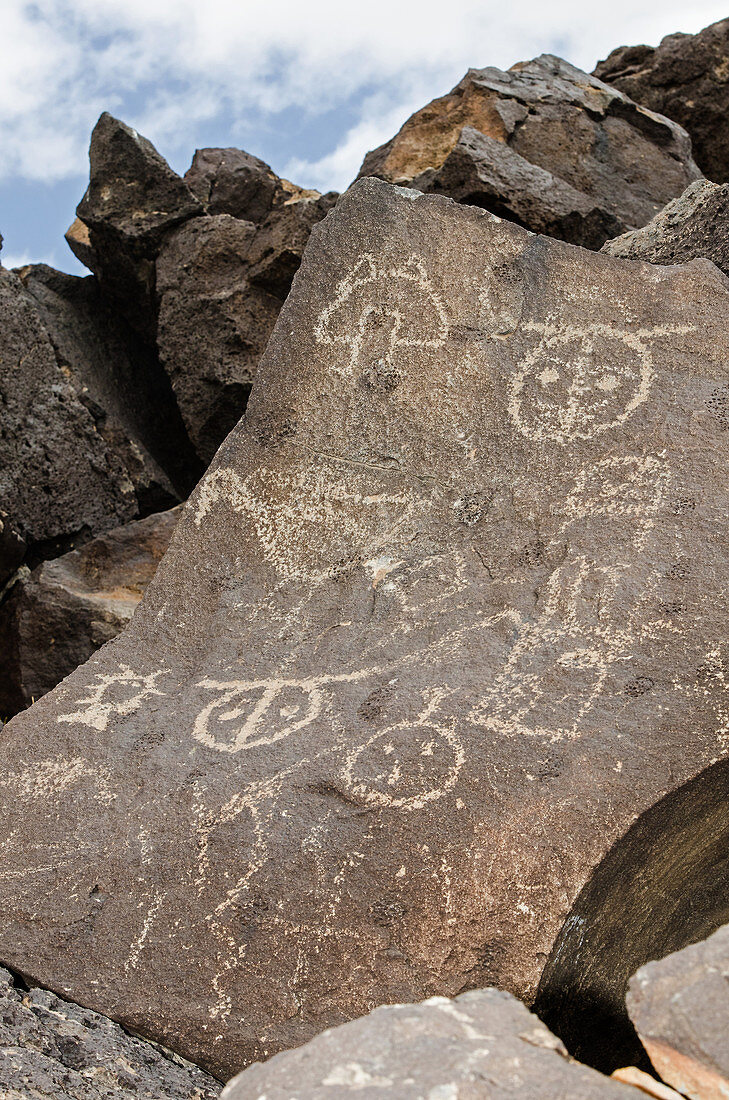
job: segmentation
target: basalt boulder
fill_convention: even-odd
[[[161,1047],[125,1033],[121,1027],[97,1013],[63,999],[42,988],[24,988],[22,983],[0,967],[0,1092],[4,1100],[218,1100],[220,1085],[201,1070]]]
[[[530,229],[595,249],[611,237],[644,224],[701,174],[692,159],[690,139],[678,125],[638,106],[625,95],[553,55],[544,55],[505,72],[494,68],[472,69],[449,94],[433,101],[410,118],[392,140],[366,155],[359,176],[374,176],[486,208]]]
[[[402,1100],[479,1100],[504,1100],[518,1096],[557,1100],[638,1100],[641,1094],[571,1060],[561,1042],[516,999],[493,988],[465,993],[451,1001],[437,996],[419,1004],[382,1006],[367,1016],[325,1032],[300,1048],[275,1055],[269,1062],[249,1067],[226,1085],[221,1100],[292,1100],[336,1100],[349,1096],[367,1100],[389,1096]]]
[[[629,96],[638,103],[679,123],[691,136],[695,159],[706,176],[718,183],[729,182],[729,134],[725,123],[729,106],[729,19],[724,19],[694,35],[679,33],[666,36],[656,48],[645,45],[618,48],[596,67],[594,75]]]
[[[628,262],[531,234],[482,210],[365,179],[315,229],[262,361],[245,419],[232,431],[182,512],[167,552],[129,626],[59,686],[4,728],[0,757],[0,816],[5,876],[0,878],[0,957],[30,977],[172,1047],[222,1078],[381,1004],[497,985],[530,1002],[573,906],[620,841],[681,787],[702,778],[726,755],[729,477],[727,429],[718,410],[729,387],[729,283],[706,259],[668,268]],[[709,921],[713,895],[697,893],[693,865],[678,859],[673,874],[657,877],[666,913],[691,899],[694,913]],[[611,942],[640,944],[636,966],[656,955],[658,921],[620,907],[616,899]],[[639,883],[647,845],[636,844],[624,859],[627,882]],[[691,834],[696,803],[689,800],[673,822]]]
[[[664,1080],[692,1100],[720,1100],[729,1094],[729,1051],[726,1046],[729,1026],[729,926],[725,926],[704,941],[685,948],[658,961],[652,961],[638,971],[631,981],[627,1001],[629,1014],[656,1070]]]
[[[97,649],[119,633],[130,620],[169,543],[179,510],[174,508],[111,531],[70,552],[20,575],[0,607],[0,714],[6,717],[30,705],[86,661]]]
[[[705,180],[693,183],[683,195],[669,204],[654,219],[641,229],[632,231],[606,243],[601,250],[611,255],[631,259],[641,259],[657,264],[676,264],[700,257],[711,259],[725,274],[729,274],[729,184],[717,185]]]

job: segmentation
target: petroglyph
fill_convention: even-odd
[[[394,381],[401,373],[399,353],[401,348],[434,349],[444,346],[448,333],[446,312],[442,300],[428,278],[424,263],[414,254],[407,260],[388,265],[378,261],[373,254],[364,254],[347,277],[337,284],[333,300],[320,313],[314,331],[316,340],[319,344],[341,346],[347,353],[346,361],[334,365],[333,371],[344,376],[371,371],[374,365],[382,376]]]
[[[465,751],[453,728],[455,721],[448,725],[437,719],[437,711],[443,699],[450,692],[441,689],[432,691],[424,709],[414,720],[406,719],[379,731],[348,755],[342,771],[342,779],[352,793],[369,805],[388,806],[407,811],[418,809],[442,797],[455,786],[465,759]]]
[[[656,339],[693,331],[689,326],[667,325],[629,331],[610,324],[594,323],[578,325],[526,322],[519,331],[537,334],[541,338],[524,358],[511,383],[509,394],[509,413],[513,423],[524,436],[535,441],[550,441],[564,444],[574,440],[586,440],[624,423],[648,398],[655,376],[651,345]]]
[[[97,683],[89,688],[88,694],[79,700],[80,708],[72,713],[59,715],[58,722],[83,724],[100,732],[105,731],[112,717],[127,716],[137,711],[147,699],[153,696],[162,696],[166,694],[157,688],[156,681],[169,670],[163,669],[145,675],[135,672],[127,664],[121,664],[118,672],[106,674],[98,674],[95,678]]]
[[[341,479],[334,479],[328,469],[313,471],[309,468],[285,474],[264,467],[244,479],[229,467],[213,471],[201,485],[196,503],[194,521],[199,527],[214,507],[224,503],[251,523],[266,561],[274,567],[282,579],[306,578],[314,583],[321,572],[315,568],[313,550],[314,538],[328,537],[333,547],[339,546],[341,557],[353,550],[369,554],[387,543],[411,518],[416,508],[415,499],[405,493],[362,493],[354,490]]]

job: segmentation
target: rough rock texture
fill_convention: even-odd
[[[401,1100],[501,1100],[518,1097],[538,1097],[548,1100],[587,1100],[593,1098],[636,1100],[641,1095],[634,1089],[614,1082],[570,1059],[562,1043],[516,999],[492,988],[462,994],[453,1001],[438,996],[419,1004],[381,1006],[367,1016],[322,1033],[303,1047],[276,1055],[268,1063],[250,1066],[226,1085],[221,1100],[331,1100],[353,1095],[359,1100],[379,1100],[386,1095]]]
[[[191,166],[186,173],[184,179],[190,189],[197,197],[209,214],[227,214],[247,221],[260,222],[267,216],[281,190],[281,182],[268,164],[242,150],[231,148],[206,148],[196,150]]]
[[[198,1068],[158,1046],[125,1033],[118,1025],[90,1010],[64,1000],[41,988],[22,989],[5,969],[0,968],[0,1094],[4,1100],[216,1100],[221,1089],[218,1083]]]
[[[36,301],[17,276],[0,268],[0,404],[2,408],[2,431],[0,435],[0,507],[28,546],[63,542],[81,531],[98,532],[135,518],[139,508],[131,473],[116,448],[100,433],[95,405],[87,403],[82,381],[58,357]]]
[[[725,926],[708,939],[641,968],[631,981],[627,1001],[629,1014],[656,1070],[665,1081],[693,1100],[724,1100],[729,1094],[729,1046],[726,1039],[729,1029],[729,926]]]
[[[659,264],[681,263],[700,257],[708,258],[726,273],[729,273],[729,185],[718,185],[705,180],[693,183],[682,196],[670,203],[644,228],[632,231],[606,243],[601,250],[613,256],[634,259],[640,259]]]
[[[14,526],[9,516],[0,510],[0,594],[7,580],[15,571],[22,562],[27,548],[25,543]]]
[[[94,278],[78,278],[42,265],[30,265],[19,272],[24,286],[35,300],[43,324],[52,342],[60,369],[71,380],[109,448],[118,454],[131,479],[141,512],[168,507],[188,495],[202,470],[189,442],[166,375],[159,368],[154,354],[117,314],[109,309]]]
[[[249,408],[183,511],[168,551],[128,629],[4,730],[0,755],[0,833],[5,839],[0,958],[38,980],[170,1045],[223,1076],[385,1001],[410,1001],[494,983],[530,999],[563,922],[587,880],[631,824],[726,753],[728,441],[721,403],[729,388],[729,283],[709,261],[665,268],[629,263],[527,233],[482,211],[369,180],[358,183],[316,229],[264,357]]]
[[[724,19],[693,35],[679,33],[666,36],[657,48],[647,46],[619,47],[596,66],[595,76],[620,90],[637,102],[674,120],[686,129],[691,136],[695,159],[706,176],[718,183],[729,181],[729,133],[725,124],[729,107],[729,19]]]
[[[256,369],[288,291],[313,225],[322,219],[335,199],[314,194],[276,206],[258,226],[227,213],[193,219],[173,233],[157,261],[157,290],[159,301],[158,344],[161,360],[169,376],[189,434],[202,460],[209,463],[218,447],[244,411]]]
[[[448,95],[436,100],[412,116],[393,139],[366,156],[359,176],[373,176],[426,191],[446,194],[462,202],[481,206],[532,230],[597,249],[611,236],[643,225],[701,174],[691,158],[690,139],[679,126],[634,104],[630,99],[557,57],[545,55],[504,72],[494,68],[472,69]]]
[[[168,546],[180,509],[172,509],[122,527],[88,542],[80,549],[44,563],[30,573],[19,577],[0,609],[0,715],[8,716],[31,704],[55,686],[121,630],[130,619]]]
[[[173,227],[203,211],[202,205],[181,177],[174,172],[149,141],[127,125],[105,112],[99,118],[91,137],[89,186],[77,209],[78,218],[88,231],[88,242],[76,222],[69,232],[69,243],[84,264],[94,261],[93,271],[99,278],[103,288],[134,328],[147,338],[154,337],[154,261],[166,233]],[[81,239],[81,250],[74,248],[75,239]]]

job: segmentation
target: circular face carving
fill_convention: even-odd
[[[455,784],[464,760],[463,750],[458,740],[450,729],[427,722],[410,724],[405,723],[381,730],[352,752],[347,759],[343,773],[344,781],[351,792],[368,804],[408,809],[416,809],[445,795]]]
[[[547,329],[538,343],[526,356],[512,382],[509,398],[509,411],[515,425],[523,435],[536,441],[548,440],[563,443],[578,439],[586,440],[623,423],[647,397],[654,377],[649,349],[637,334],[623,332],[604,325],[593,325],[577,331],[571,328],[555,333]]]

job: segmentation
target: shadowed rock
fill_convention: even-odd
[[[362,1100],[391,1096],[401,1100],[466,1100],[487,1097],[491,1100],[537,1096],[546,1100],[636,1100],[641,1094],[571,1060],[562,1044],[523,1005],[508,994],[491,988],[463,994],[453,1001],[436,997],[419,1004],[381,1006],[369,1015],[321,1034],[303,1047],[276,1055],[268,1063],[251,1066],[226,1085],[221,1100],[252,1100],[263,1096],[268,1100],[335,1100],[353,1095]]]
[[[445,194],[465,203],[481,206],[531,229],[592,248],[599,248],[606,239],[630,228],[642,226],[700,174],[691,157],[690,139],[679,126],[634,104],[630,99],[557,57],[544,55],[505,72],[494,68],[472,69],[448,95],[434,101],[411,117],[392,140],[366,156],[359,176],[375,176],[396,183],[405,183],[420,190]]]
[[[20,576],[0,609],[0,650],[3,654],[3,669],[0,681],[0,714],[7,716],[28,706],[54,687],[122,629],[128,623],[167,547],[178,516],[177,508],[124,526],[88,542],[85,546],[39,566],[33,572]]]
[[[687,130],[692,140],[694,155],[701,170],[716,183],[729,182],[729,133],[725,124],[729,107],[729,19],[724,19],[694,35],[679,33],[666,36],[657,48],[644,45],[618,48],[596,67],[594,76],[620,90],[637,102],[674,120]]]
[[[692,1100],[721,1100],[729,1094],[729,1049],[727,1045],[729,1026],[729,926],[725,926],[704,941],[642,967],[631,980],[627,1001],[630,1016],[656,1070],[664,1080]]]
[[[644,260],[658,264],[675,264],[702,257],[712,260],[725,274],[729,273],[729,185],[717,185],[705,180],[693,183],[682,196],[671,203],[643,228],[623,235],[605,244],[602,251],[613,256]]]
[[[0,818],[7,878],[0,877],[0,959],[224,1075],[381,1004],[495,984],[531,1000],[560,929],[584,886],[637,818],[726,753],[726,559],[729,488],[726,432],[716,406],[729,384],[729,284],[708,260],[671,268],[636,265],[528,233],[477,209],[369,180],[359,182],[315,230],[260,367],[251,403],[182,513],[168,550],[128,629],[2,732]]]
[[[0,1091],[4,1100],[216,1100],[220,1090],[218,1083],[199,1069],[165,1049],[125,1033],[118,1025],[90,1010],[76,1005],[40,988],[23,989],[6,970],[0,968]],[[102,904],[102,894],[97,890],[94,896],[97,904]]]

